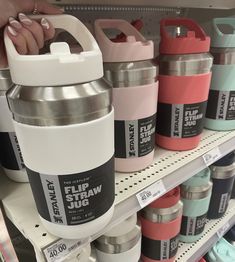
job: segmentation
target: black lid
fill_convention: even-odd
[[[235,153],[234,151],[230,153],[225,156],[213,164],[215,166],[228,166],[232,164],[233,164],[233,163],[235,160]]]

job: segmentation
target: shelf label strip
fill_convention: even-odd
[[[226,224],[221,227],[223,228],[220,228],[217,232],[218,237],[221,238],[222,238],[227,231],[230,227],[229,223],[227,222]]]
[[[142,208],[143,208],[161,196],[166,192],[166,189],[161,179],[155,183],[151,185],[137,194],[136,196],[139,203],[141,207]]]
[[[77,240],[59,239],[59,240],[55,242],[51,245],[47,247],[46,247],[42,250],[47,262],[60,262],[64,261],[65,257],[69,255],[69,253],[70,253],[80,246],[81,242],[82,241]]]
[[[219,148],[217,147],[213,149],[208,152],[202,156],[204,161],[207,167],[208,166],[209,166],[219,159],[221,156],[222,155]]]

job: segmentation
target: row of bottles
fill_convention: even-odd
[[[137,262],[141,253],[141,262],[147,262],[164,261],[173,262],[177,255],[179,241],[186,243],[193,243],[200,239],[204,232],[205,226],[207,219],[217,219],[223,216],[227,209],[234,185],[235,173],[235,153],[232,152],[208,168],[203,170],[185,182],[180,186],[170,191],[149,205],[139,212],[139,225],[136,226],[136,216],[131,217],[117,226],[95,241],[95,247],[98,255],[97,257],[99,262],[119,262],[126,261]],[[140,230],[140,225],[142,233],[141,251],[140,253],[140,246],[138,230],[133,235],[132,245],[129,245],[129,253],[124,247],[128,247],[127,242],[132,240],[126,236],[136,227]],[[231,186],[224,186],[224,182],[230,185]],[[222,262],[234,260],[219,260]],[[234,233],[232,238],[235,240]],[[126,245],[122,244],[124,240]],[[208,260],[212,262],[217,260]],[[217,186],[220,182],[220,187]],[[229,237],[232,237],[230,232]],[[220,175],[218,178],[218,171]]]
[[[173,150],[185,150],[195,148],[200,140],[211,78],[212,58],[209,53],[210,39],[198,24],[189,19],[163,19],[160,26],[161,32],[160,55],[158,59],[159,67],[153,62],[154,55],[153,42],[145,39],[133,26],[122,20],[97,20],[95,24],[95,32],[102,54],[94,38],[82,23],[74,17],[65,15],[47,17],[55,28],[61,28],[69,32],[83,48],[82,53],[71,53],[67,43],[51,43],[50,53],[36,56],[20,56],[6,33],[5,42],[13,85],[7,92],[11,82],[8,70],[2,70],[2,77],[1,99],[4,115],[1,116],[1,136],[5,142],[1,143],[1,162],[10,178],[17,181],[25,181],[25,165],[40,218],[49,232],[63,238],[84,238],[94,234],[106,226],[112,217],[114,206],[114,171],[129,172],[145,168],[153,161],[156,127],[156,143],[165,148]],[[105,35],[104,29],[115,28],[121,30],[125,36],[124,41],[112,41]],[[189,196],[199,197],[211,191],[208,184],[202,193],[189,190],[196,190],[185,185],[185,199]],[[6,90],[9,107],[13,115],[14,129],[11,121],[5,97]],[[169,32],[169,27],[178,28],[178,33],[172,36]],[[19,145],[22,151],[22,157],[19,149]],[[7,170],[13,170],[12,174]],[[103,67],[102,52],[104,61]]]

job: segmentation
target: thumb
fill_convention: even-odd
[[[34,7],[36,7],[38,12],[40,13],[47,14],[62,14],[63,12],[62,10],[57,7],[54,6],[45,2],[36,2],[36,6]]]

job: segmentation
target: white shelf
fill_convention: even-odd
[[[222,231],[225,234],[235,223],[235,200],[230,200],[229,206],[227,211],[223,217],[219,219],[211,220],[207,220],[207,222],[205,228],[204,233],[201,238],[197,241],[193,243],[188,244],[180,242],[179,247],[178,254],[176,259],[175,262],[186,262],[184,261],[196,262],[208,252],[220,238],[218,232]],[[224,230],[225,226],[226,224],[226,230]]]
[[[235,1],[233,0],[222,0],[224,1],[218,0],[164,0],[133,0],[129,1],[123,0],[50,0],[48,1],[54,4],[66,4],[89,5],[97,5],[120,6],[142,6],[147,7],[145,6],[158,7],[163,7],[196,8],[200,8],[223,9],[230,9],[235,8]]]
[[[83,240],[78,247],[82,247],[88,241],[90,242],[102,234],[107,230],[141,209],[136,197],[136,194],[151,185],[160,181],[161,179],[167,191],[175,187],[194,175],[206,167],[202,156],[209,151],[215,148],[219,148],[222,157],[231,151],[235,149],[235,131],[227,132],[218,132],[205,130],[199,147],[193,150],[183,152],[169,151],[157,148],[155,154],[153,164],[141,171],[133,173],[116,173],[116,187],[115,210],[113,217],[108,227],[88,239]],[[30,188],[28,184],[19,184],[10,181],[3,176],[0,177],[0,198],[2,199],[7,215],[27,239],[29,239],[34,246],[39,260],[43,261],[42,249],[50,245],[59,239],[46,232],[38,217],[35,205],[32,196]],[[76,253],[78,249],[73,252]]]

